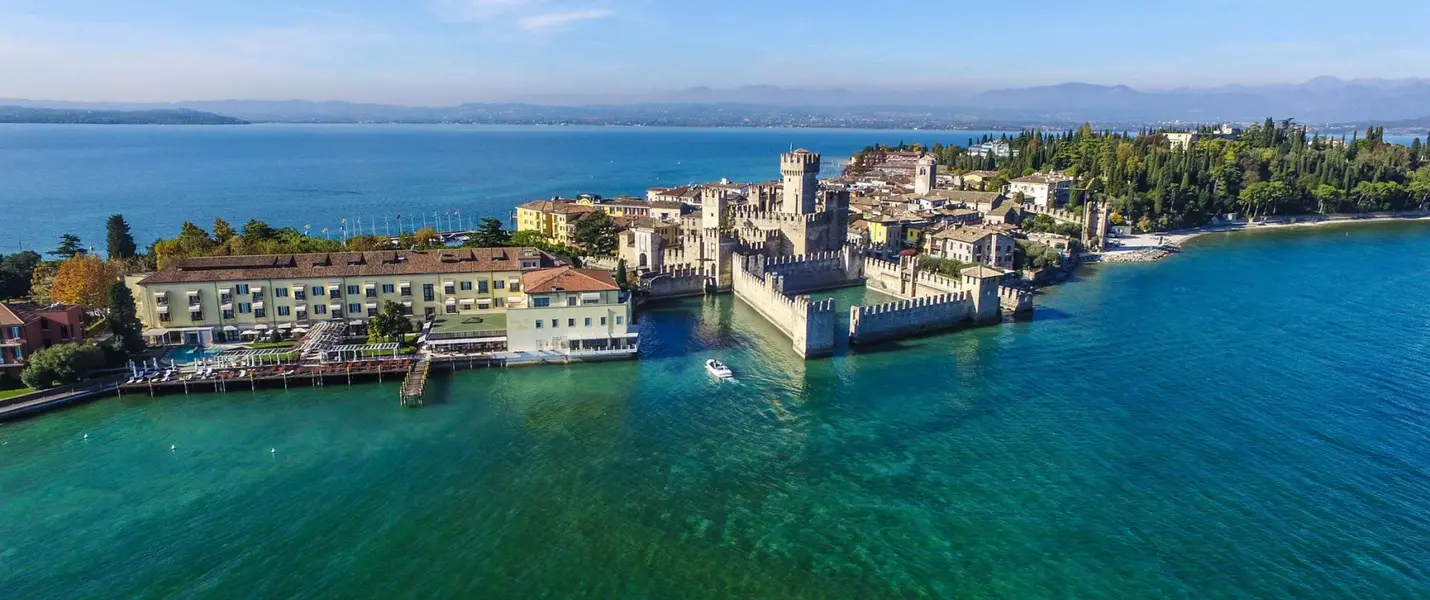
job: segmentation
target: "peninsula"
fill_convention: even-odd
[[[50,109],[15,106],[0,106],[0,123],[132,125],[141,124],[156,125],[248,125],[248,121],[206,112],[188,109],[114,110]]]

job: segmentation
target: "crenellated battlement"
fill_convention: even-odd
[[[861,317],[899,312],[912,309],[972,302],[972,295],[968,292],[957,292],[897,301],[874,305],[856,306],[857,314]]]
[[[697,267],[690,265],[684,265],[668,264],[662,266],[659,270],[654,272],[659,275],[674,277],[678,278],[682,277],[699,276],[703,276],[703,273]]]
[[[730,215],[737,221],[746,221],[756,225],[763,223],[777,228],[782,224],[818,224],[826,221],[831,213],[825,212],[819,212],[807,214],[795,214],[767,211],[753,205],[743,205],[730,208]],[[741,227],[744,224],[736,224]]]
[[[960,291],[965,289],[960,280],[935,273],[924,271],[917,272],[917,282],[920,288],[931,288],[939,292],[948,293]]]
[[[1027,312],[1033,310],[1033,298],[1032,294],[1024,290],[1001,285],[998,289],[998,295],[1000,308],[1003,312],[1017,314]]]

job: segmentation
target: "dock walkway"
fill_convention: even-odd
[[[425,388],[430,368],[430,360],[424,357],[414,364],[405,377],[401,392],[400,403],[405,406],[421,406],[424,402]]]

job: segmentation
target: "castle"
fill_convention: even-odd
[[[833,353],[838,319],[833,299],[812,299],[808,293],[861,284],[898,300],[880,305],[850,307],[849,342],[869,343],[952,328],[965,324],[982,324],[1000,321],[1003,314],[1021,314],[1032,310],[1031,297],[1023,291],[1003,285],[1007,273],[980,265],[962,270],[958,276],[946,277],[921,269],[917,257],[895,257],[881,249],[848,244],[849,192],[842,189],[819,189],[820,155],[800,149],[780,155],[781,182],[744,187],[712,186],[701,189],[699,213],[681,217],[679,224],[652,222],[635,225],[623,242],[622,255],[641,272],[641,286],[651,298],[664,298],[730,292],[789,337],[796,352],[808,359]],[[936,181],[936,161],[926,156],[915,164],[916,189],[931,190]]]
[[[629,254],[628,264],[647,273],[658,273],[664,270],[694,270],[709,278],[708,286],[717,290],[730,290],[732,283],[734,255],[792,256],[839,250],[847,238],[849,195],[848,190],[821,190],[818,178],[822,162],[819,154],[800,149],[780,155],[781,183],[754,185],[743,193],[727,187],[712,186],[701,189],[699,213],[681,217],[677,227],[663,226],[657,223],[639,224],[631,229],[629,248],[623,250],[623,255]]]

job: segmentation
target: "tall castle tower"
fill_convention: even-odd
[[[703,188],[701,202],[702,217],[701,228],[706,229],[720,229],[722,218],[728,210],[728,200],[723,190],[708,188]]]
[[[937,160],[930,154],[925,154],[917,161],[914,178],[915,194],[923,196],[931,193],[935,186],[937,169]]]
[[[816,212],[816,193],[818,189],[818,175],[820,168],[820,155],[802,149],[781,155],[780,168],[783,180],[783,211],[792,214],[811,214]]]

